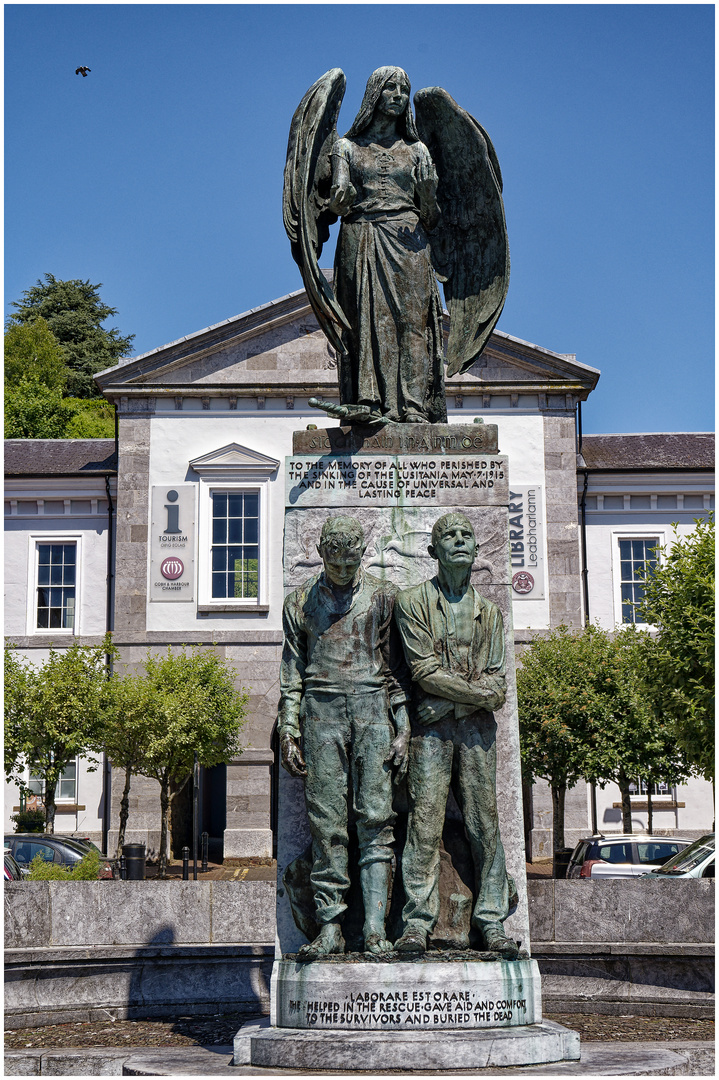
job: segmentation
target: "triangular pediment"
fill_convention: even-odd
[[[269,475],[276,472],[280,465],[279,461],[259,452],[234,442],[201,456],[189,462],[191,468],[201,476],[213,476],[233,472],[243,475],[250,473],[255,474]]]
[[[108,397],[128,395],[147,397],[176,395],[189,396],[246,394],[271,395],[294,394],[337,395],[337,357],[320,328],[303,289],[293,293],[120,364],[97,375],[97,382]],[[496,330],[480,358],[468,371],[447,381],[448,393],[572,392],[584,398],[595,387],[600,372],[577,361],[574,355],[557,353]],[[448,334],[449,318],[445,314],[445,330]]]

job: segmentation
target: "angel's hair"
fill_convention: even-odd
[[[411,93],[411,84],[405,71],[401,67],[383,66],[374,71],[368,80],[364,96],[359,111],[345,137],[349,138],[360,135],[371,123],[382,89],[391,76],[399,76],[407,85],[408,93]],[[420,141],[410,103],[408,102],[406,110],[398,119],[398,124],[401,132],[410,143]]]

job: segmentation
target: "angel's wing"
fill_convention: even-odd
[[[509,251],[502,195],[502,179],[496,154],[488,135],[477,121],[457,104],[444,89],[433,87],[418,91],[414,99],[418,132],[429,150],[436,167],[439,179],[437,198],[442,214],[440,223],[431,236],[432,260],[439,277],[444,283],[445,298],[450,315],[450,333],[447,351],[447,376],[465,372],[482,352],[501,313],[509,283]]]
[[[336,124],[346,85],[344,73],[336,67],[323,75],[306,93],[294,115],[290,131],[284,177],[283,206],[284,225],[291,244],[292,254],[300,269],[309,301],[324,332],[336,350],[344,351],[338,330],[343,327],[349,330],[349,324],[318,264],[323,245],[329,239],[329,228],[338,218],[327,209],[331,184],[331,149],[337,138]]]

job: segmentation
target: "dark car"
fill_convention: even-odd
[[[39,855],[44,859],[70,869],[74,867],[95,845],[88,841],[55,834],[38,833],[5,834],[5,850],[9,848],[12,855],[20,867],[29,867],[35,857]],[[112,863],[101,854],[101,859],[98,877],[102,879],[110,879],[114,876]]]

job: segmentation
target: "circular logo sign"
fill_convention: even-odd
[[[160,567],[160,572],[165,579],[172,581],[176,580],[181,577],[184,571],[184,564],[178,557],[168,557],[162,563]]]
[[[512,583],[514,591],[520,594],[527,594],[531,592],[534,587],[534,580],[531,574],[525,571],[520,571],[513,576]]]

